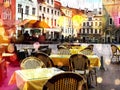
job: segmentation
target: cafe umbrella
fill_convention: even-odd
[[[78,29],[82,28],[80,27],[83,22],[85,19],[85,15],[84,15],[77,14],[73,16],[72,19],[73,24],[73,28]]]
[[[40,20],[36,21],[33,25],[33,28],[42,28],[43,31],[42,31],[44,34],[44,28],[50,28],[50,27],[45,21],[41,21]]]

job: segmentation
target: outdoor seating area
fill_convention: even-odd
[[[0,90],[120,90],[120,0],[59,0],[0,0]]]
[[[13,61],[9,60],[7,60],[14,56],[12,56],[14,51],[8,53],[10,54],[6,56],[4,54],[4,59],[1,59],[1,74],[0,85],[1,90],[48,90],[46,89],[53,90],[65,90],[69,88],[69,90],[77,90],[75,89],[82,90],[99,90],[99,88],[102,88],[103,82],[99,80],[101,79],[104,81],[103,77],[104,78],[105,78],[104,73],[108,73],[108,71],[104,70],[101,69],[101,66],[104,66],[106,69],[106,53],[102,52],[104,53],[103,58],[104,56],[104,63],[101,63],[101,56],[100,58],[99,53],[96,49],[96,46],[98,49],[98,45],[94,44],[84,44],[73,46],[72,44],[71,48],[66,48],[62,50],[68,49],[70,54],[62,52],[64,53],[60,53],[59,52],[60,48],[57,48],[59,44],[49,45],[51,44],[47,45],[43,44],[45,45],[41,45],[38,47],[45,48],[51,48],[51,52],[49,56],[46,52],[40,52],[39,49],[34,48],[34,45],[29,45],[29,48],[31,48],[39,51],[34,52],[34,54],[32,54],[32,50],[31,50],[30,54],[19,61],[19,57],[15,58],[12,58]],[[109,66],[110,65],[119,65],[115,63],[118,58],[114,58],[113,62],[111,62],[111,59],[113,59],[113,56],[109,57],[109,62],[111,63],[107,66],[107,70],[113,68]],[[105,49],[107,46],[108,52],[109,50],[109,55],[113,55],[111,45],[106,45],[101,47]],[[28,46],[23,45],[15,45],[17,50],[21,48],[28,48]],[[17,64],[15,63],[13,59],[17,60]],[[2,88],[7,88],[12,87],[9,89],[4,89]],[[119,46],[115,45],[118,49],[119,49]],[[90,49],[91,53],[88,53]],[[70,51],[72,48],[73,50],[74,51]],[[82,52],[85,50],[86,53]],[[101,64],[105,64],[103,65],[101,65]],[[3,86],[7,85],[6,86],[6,87]],[[17,46],[22,46],[20,47]],[[11,71],[9,70],[12,69]],[[103,74],[101,73],[104,72]]]

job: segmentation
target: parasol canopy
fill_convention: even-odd
[[[36,21],[33,25],[33,28],[50,28],[50,27],[45,21],[41,21],[40,20]]]
[[[27,20],[24,20],[17,25],[22,26],[24,26],[26,28],[50,28],[50,27],[45,21],[35,20],[31,20],[25,19]]]
[[[65,16],[60,16],[57,21],[57,24],[60,26],[68,26],[69,22],[68,23],[68,18]]]
[[[23,21],[16,23],[19,25],[17,26],[22,26],[26,24],[30,21],[29,19],[26,19],[22,20]]]
[[[33,26],[35,25],[33,24],[37,22],[37,20],[31,20],[25,24],[24,27],[27,28],[35,28]]]
[[[79,15],[75,15],[72,17],[73,27],[76,28],[80,28],[81,25],[85,19],[85,17],[86,16],[82,15],[77,14]]]

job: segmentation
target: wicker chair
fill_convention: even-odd
[[[93,76],[95,76],[95,81],[97,86],[97,78],[96,71],[94,69],[90,68],[90,62],[88,58],[86,58],[88,57],[82,54],[74,54],[70,56],[69,61],[70,66],[70,70],[80,74],[84,76],[88,81],[88,84],[91,85],[91,81],[93,80]]]
[[[111,46],[112,54],[111,63],[115,62],[119,62],[120,60],[119,59],[120,55],[120,51],[118,47],[117,46],[112,44]]]
[[[74,71],[81,70],[82,71],[81,74],[87,75],[85,74],[89,73],[89,69],[88,71],[89,67],[89,62],[90,64],[89,60],[85,55],[81,54],[74,54],[70,56],[69,61],[70,67],[70,71]]]
[[[90,75],[93,82],[93,79],[94,81],[93,76],[95,77],[95,82],[97,87],[97,81],[96,68],[94,66],[90,71]],[[94,51],[89,48],[86,48],[79,52],[80,54],[89,55],[93,55],[94,53],[92,52]]]
[[[89,49],[93,51],[94,45],[91,44],[87,46],[86,49]]]
[[[47,68],[48,67],[54,67],[54,64],[50,57],[46,54],[42,52],[38,52],[40,53],[36,53],[34,56],[38,58],[43,61]]]
[[[41,59],[40,61],[40,59],[36,57],[31,56],[29,57],[28,57],[22,60],[21,64],[20,65],[21,69],[30,69],[41,68],[46,67],[44,63],[43,63]]]
[[[57,49],[59,50],[60,49],[65,49],[68,48],[62,45],[57,45]]]
[[[69,49],[59,49],[58,52],[59,55],[70,55],[71,54]]]
[[[93,51],[91,49],[87,48],[82,50],[78,53],[80,53],[86,55],[92,55],[93,53]]]
[[[45,85],[44,84],[43,90],[88,90],[86,82],[84,78],[80,75],[75,73],[69,72],[63,72],[65,73],[61,73],[54,76],[50,79],[49,79]]]

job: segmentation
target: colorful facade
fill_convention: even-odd
[[[15,3],[16,5],[16,0],[0,0],[0,16],[1,30],[0,28],[1,32],[0,30],[1,34],[0,35],[2,36],[0,39],[3,40],[1,38],[4,37],[7,39],[4,40],[3,41],[3,42],[9,40],[7,38],[8,38],[12,36],[12,35],[15,31],[15,19],[16,15],[15,10],[16,10]],[[7,36],[9,37],[6,37]]]

